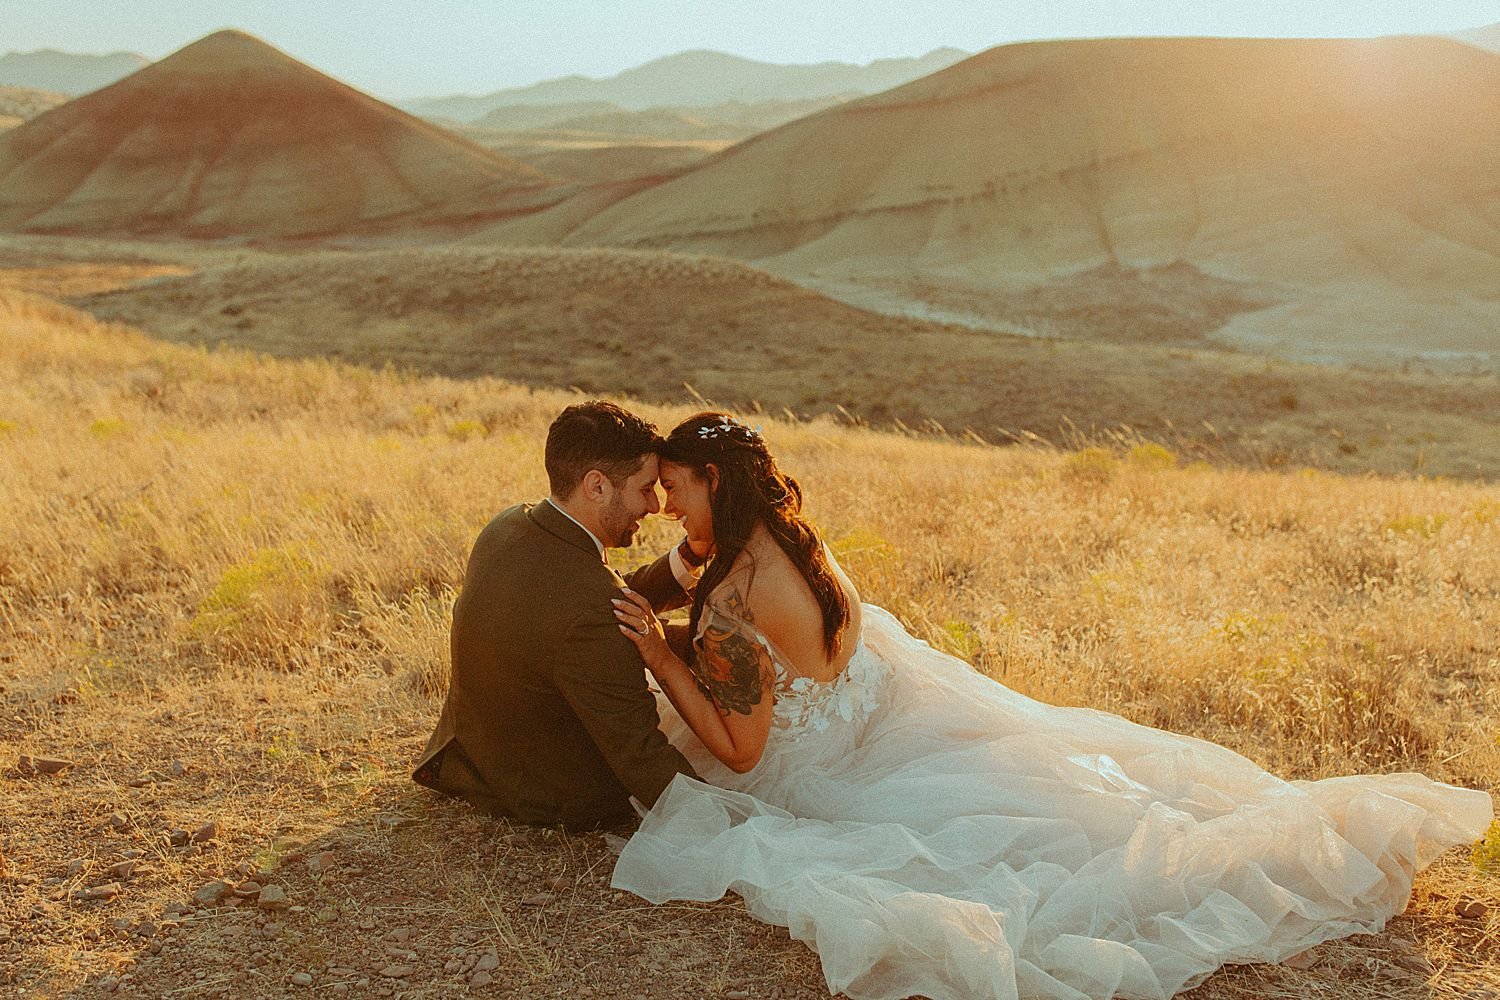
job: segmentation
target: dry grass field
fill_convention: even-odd
[[[849,414],[876,427],[942,428],[996,442],[1037,437],[1073,447],[1107,432],[1146,435],[1188,456],[1212,461],[1494,479],[1500,474],[1500,375],[1446,376],[1295,364],[1213,349],[1194,337],[1213,322],[1205,302],[1196,313],[1161,317],[1134,299],[1124,278],[1111,282],[1112,309],[1099,302],[1074,303],[1091,327],[1152,327],[1135,342],[1098,342],[998,334],[858,309],[740,263],[715,257],[621,250],[442,247],[289,253],[165,244],[87,243],[12,237],[0,240],[0,282],[72,299],[102,318],[127,322],[165,339],[191,344],[227,344],[290,357],[326,356],[451,376],[494,376],[536,387],[571,387],[668,403],[686,398],[684,384],[725,405],[808,416]],[[117,259],[157,279],[134,286],[125,272],[114,286],[102,280]],[[170,276],[173,264],[196,273]]]
[[[608,889],[611,838],[512,827],[417,789],[406,777],[441,704],[449,610],[473,535],[499,507],[543,493],[541,446],[547,422],[573,396],[480,378],[467,381],[160,343],[37,297],[0,289],[0,831],[0,994],[289,997],[309,993],[389,996],[820,997],[816,959],[801,945],[750,919],[736,902],[653,907]],[[1409,769],[1496,793],[1500,763],[1500,489],[1456,480],[1209,467],[1142,440],[1070,451],[1039,445],[996,447],[811,421],[755,418],[810,496],[812,513],[868,599],[891,609],[919,634],[1021,692],[1219,741],[1288,777]],[[1500,828],[1485,847],[1454,851],[1418,879],[1411,906],[1383,933],[1322,945],[1291,966],[1227,968],[1190,995],[1201,1000],[1297,997],[1451,999],[1500,996]],[[674,526],[654,521],[628,562],[668,545]],[[686,407],[640,407],[664,427],[690,412]]]

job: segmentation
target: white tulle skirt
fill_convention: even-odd
[[[1276,962],[1324,940],[1377,929],[1406,905],[1414,873],[1449,848],[1481,838],[1494,814],[1489,794],[1438,783],[1416,774],[1358,776],[1310,782],[1280,780],[1222,746],[1137,725],[1103,712],[1052,707],[1023,697],[908,635],[891,615],[869,604],[854,671],[878,680],[862,711],[835,713],[830,725],[775,729],[760,765],[738,776],[712,758],[663,699],[663,724],[705,780],[677,777],[646,817],[618,860],[612,884],[651,900],[713,900],[735,890],[757,918],[780,925],[817,950],[829,989],[862,1000],[1013,998],[1166,998],[1201,981],[1224,963]]]

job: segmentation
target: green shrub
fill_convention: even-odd
[[[1118,462],[1110,451],[1101,447],[1089,447],[1068,456],[1063,463],[1063,472],[1066,477],[1083,482],[1100,483],[1105,482],[1113,477]]]
[[[1151,442],[1145,442],[1132,447],[1128,454],[1129,459],[1132,464],[1152,469],[1162,469],[1175,467],[1178,459],[1173,452],[1161,445]]]
[[[127,424],[123,419],[113,418],[101,418],[93,421],[90,426],[90,433],[102,440],[106,440],[118,436],[126,430]]]
[[[1492,823],[1483,839],[1472,848],[1471,859],[1474,866],[1480,873],[1492,876],[1500,876],[1500,819]]]
[[[474,420],[462,420],[452,423],[445,432],[450,439],[461,442],[474,438],[487,436],[487,429],[484,424]]]

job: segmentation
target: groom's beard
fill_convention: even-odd
[[[607,548],[625,548],[631,545],[638,527],[637,519],[628,509],[621,498],[617,496],[606,509],[602,526],[607,536],[602,539]]]

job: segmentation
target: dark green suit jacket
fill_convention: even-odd
[[[649,691],[643,662],[632,642],[619,631],[610,601],[627,584],[662,611],[689,601],[664,557],[624,578],[603,563],[589,534],[549,503],[515,505],[498,515],[482,530],[471,552],[461,593],[455,604],[451,637],[451,682],[439,721],[413,776],[418,783],[466,799],[486,811],[527,822],[589,828],[633,818],[630,795],[649,808],[677,772],[693,775],[691,767],[661,733],[654,695]]]

